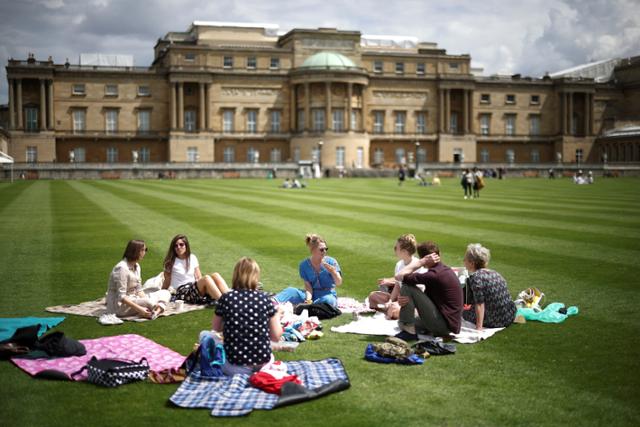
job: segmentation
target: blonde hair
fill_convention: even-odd
[[[260,278],[260,267],[256,261],[247,257],[242,257],[236,264],[233,271],[232,284],[233,289],[238,290],[255,290],[258,286]]]
[[[405,234],[398,237],[397,242],[399,248],[405,250],[412,256],[416,251],[417,243],[415,236],[412,234]]]
[[[477,269],[486,268],[489,263],[491,256],[490,250],[478,243],[473,243],[468,245],[465,255],[465,259],[471,262]]]
[[[306,245],[310,248],[308,249],[313,249],[317,247],[320,243],[325,243],[326,246],[326,241],[321,235],[311,233],[306,235],[305,240]]]

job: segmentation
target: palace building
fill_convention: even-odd
[[[390,168],[402,163],[419,165],[458,163],[501,164],[639,162],[640,154],[640,57],[595,63],[540,78],[520,76],[478,76],[471,67],[469,54],[450,54],[439,46],[410,37],[374,36],[331,28],[295,29],[281,35],[276,25],[205,22],[195,21],[186,32],[169,32],[155,43],[153,63],[147,67],[135,67],[124,57],[83,57],[79,65],[38,60],[31,55],[26,60],[10,59],[6,68],[9,87],[9,103],[2,114],[4,146],[16,162],[33,163],[272,163],[316,161],[324,168]]]

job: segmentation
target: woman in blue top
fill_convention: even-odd
[[[279,302],[290,302],[295,305],[302,303],[326,303],[335,307],[337,306],[337,298],[336,287],[342,284],[341,270],[337,261],[333,257],[326,256],[328,249],[326,242],[321,236],[314,234],[310,234],[306,236],[305,242],[310,251],[311,255],[300,263],[299,270],[300,275],[304,282],[305,290],[298,289],[291,287],[285,289],[274,297]]]

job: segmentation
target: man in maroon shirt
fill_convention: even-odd
[[[433,242],[426,242],[420,245],[425,256],[409,264],[398,273],[395,278],[402,283],[401,293],[398,301],[401,307],[399,324],[402,330],[398,337],[408,340],[417,340],[416,330],[424,330],[436,336],[447,336],[451,333],[459,333],[460,329],[463,307],[463,294],[458,277],[452,269],[440,262],[439,253],[439,247]],[[425,273],[414,273],[418,268],[427,266],[429,270]],[[425,285],[424,292],[418,289],[417,284]],[[416,308],[418,312],[418,317],[414,317]]]

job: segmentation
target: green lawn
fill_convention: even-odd
[[[532,285],[545,291],[548,302],[557,301],[580,307],[580,314],[557,326],[533,322],[513,326],[484,343],[459,346],[456,356],[432,358],[419,367],[377,365],[363,360],[365,344],[378,338],[327,332],[320,341],[303,343],[295,353],[277,353],[280,359],[318,359],[336,355],[344,362],[353,385],[349,390],[308,403],[271,411],[257,411],[241,419],[212,419],[207,410],[181,410],[166,403],[177,386],[140,383],[109,390],[83,383],[51,382],[33,379],[8,362],[0,363],[0,415],[2,425],[164,425],[184,424],[295,426],[453,425],[638,425],[640,418],[639,367],[640,333],[637,262],[640,251],[640,179],[599,179],[594,186],[575,186],[568,180],[517,179],[489,180],[480,200],[464,200],[457,179],[443,180],[442,187],[419,187],[411,182],[400,189],[394,179],[334,179],[312,182],[303,190],[277,189],[279,181],[255,180],[119,181],[49,181],[0,183],[0,285],[0,316],[45,316],[45,306],[86,301],[104,294],[110,269],[119,259],[129,238],[144,238],[151,249],[141,265],[144,279],[158,273],[172,235],[186,233],[204,271],[218,271],[228,279],[237,258],[250,255],[259,261],[267,290],[277,291],[289,284],[299,284],[297,264],[307,253],[303,236],[310,231],[322,234],[341,265],[345,280],[339,294],[363,299],[375,286],[376,279],[391,274],[395,261],[392,248],[397,235],[413,231],[419,240],[437,240],[446,264],[459,266],[467,243],[480,242],[492,250],[491,267],[505,275],[512,295]],[[204,310],[145,323],[102,327],[94,319],[69,315],[57,329],[79,339],[136,332],[187,355],[201,330],[209,328],[212,310]],[[325,322],[325,328],[350,321],[347,315]]]

